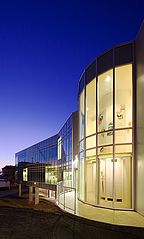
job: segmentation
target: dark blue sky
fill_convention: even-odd
[[[99,54],[116,44],[134,39],[140,25],[144,16],[144,5],[143,1],[81,1],[64,1],[22,0],[14,1],[1,0],[0,3],[0,168],[6,164],[14,164],[14,153],[28,146],[44,139],[58,132],[61,127],[70,114],[77,109],[77,94],[78,80],[84,69]]]

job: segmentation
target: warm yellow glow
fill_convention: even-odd
[[[108,130],[113,128],[113,70],[110,70],[98,76],[98,131],[103,131]]]
[[[45,183],[48,184],[57,184],[57,172],[54,167],[52,171],[51,167],[47,166],[45,168]]]
[[[86,87],[86,136],[90,135],[96,132],[96,79],[92,80]]]
[[[28,168],[24,168],[23,171],[23,181],[28,181]]]
[[[115,127],[118,128],[132,127],[132,66],[131,64],[115,68],[115,103],[116,101],[115,108]]]
[[[110,80],[110,76],[108,74],[106,77],[106,81],[109,82]]]
[[[59,137],[58,142],[58,160],[60,160],[62,155],[61,156],[62,152],[62,144],[61,139],[62,141],[61,137]]]

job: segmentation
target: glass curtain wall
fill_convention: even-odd
[[[131,206],[132,188],[131,184],[132,180],[132,64],[118,67],[115,68],[115,146],[115,161],[115,207],[120,208],[118,207],[130,208]]]
[[[132,117],[132,109],[133,92],[132,79],[132,64],[128,64],[126,65],[120,66],[105,72],[97,76],[97,90],[96,87],[96,79],[94,79],[85,87],[86,95],[84,98],[84,89],[82,92],[79,99],[79,110],[80,130],[79,134],[80,138],[79,173],[79,198],[91,204],[116,208],[132,208],[132,142],[133,126]]]
[[[59,179],[59,181],[63,181],[63,185],[68,187],[72,187],[72,117],[71,115],[60,131],[59,134],[58,145],[59,143],[58,150],[58,156],[59,154],[58,161]]]
[[[80,96],[79,101],[79,133],[80,145],[79,162],[79,178],[78,182],[79,182],[78,186],[79,190],[79,198],[84,201],[85,201],[85,180],[84,175],[85,177],[85,172],[84,155],[84,150],[85,144],[84,137],[85,121],[85,108],[84,104],[85,94],[84,96],[85,91],[83,90]]]
[[[98,140],[98,147],[100,154],[98,154],[98,167],[99,177],[98,175],[99,193],[98,202],[100,205],[113,207],[112,206],[113,202],[113,147],[112,149],[113,141],[113,71],[112,69],[98,76],[98,90],[97,88],[98,96],[98,131],[97,129],[98,136],[97,134]]]
[[[86,159],[85,161],[86,165],[85,167],[86,171],[85,175],[86,189],[86,201],[90,202],[93,204],[95,204],[96,198],[96,134],[95,136],[96,132],[96,79],[95,77],[86,87],[86,117],[85,126],[86,132],[86,151],[85,155]]]

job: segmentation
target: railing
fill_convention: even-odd
[[[63,185],[63,182],[58,182],[57,185],[57,201],[58,205],[64,209],[71,212],[72,213],[76,214],[76,188],[68,187]]]

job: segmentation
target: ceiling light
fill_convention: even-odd
[[[109,82],[110,80],[110,76],[108,76],[110,75],[106,76],[106,81]]]

